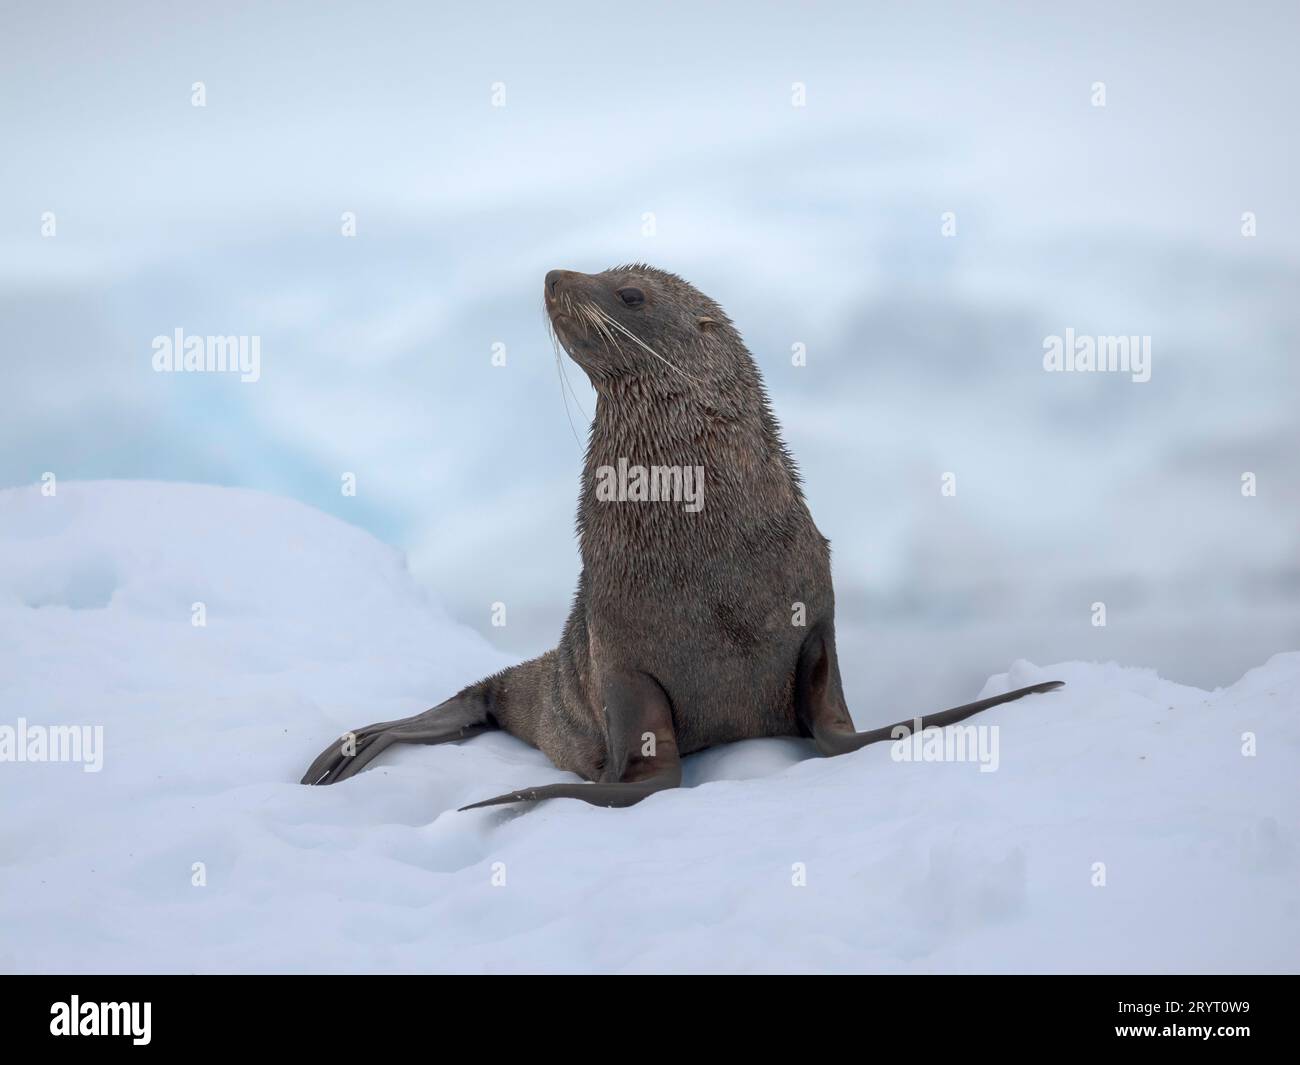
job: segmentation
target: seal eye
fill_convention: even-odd
[[[617,293],[625,305],[632,307],[639,306],[645,302],[645,296],[641,289],[631,287],[619,289]]]

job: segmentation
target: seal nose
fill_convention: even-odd
[[[556,294],[557,287],[565,272],[561,270],[551,270],[546,274],[545,281],[545,291],[547,296],[553,298]]]

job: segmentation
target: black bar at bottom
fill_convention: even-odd
[[[357,1049],[376,1059],[406,1054],[399,1047],[426,1040],[428,1054],[454,1052],[442,1036],[455,1032],[455,1045],[481,1040],[494,1058],[514,1040],[523,1047],[601,1046],[606,1031],[627,1045],[662,1041],[662,1024],[682,1023],[682,1037],[703,1026],[715,1038],[811,1039],[807,1051],[853,1033],[863,1057],[871,1048],[859,1041],[876,1031],[925,1048],[1080,1049],[1163,1043],[1180,1051],[1196,1044],[1236,1052],[1289,1045],[1295,1032],[1297,979],[1292,976],[1097,976],[1093,977],[873,976],[832,979],[774,977],[785,985],[778,989],[736,979],[727,987],[657,987],[645,995],[632,985],[654,977],[592,980],[584,977],[356,976],[10,976],[0,992],[0,1048],[41,1052],[72,1045],[91,1052],[112,1042],[134,1052],[292,1049],[303,1059]],[[684,977],[717,984],[722,978]]]

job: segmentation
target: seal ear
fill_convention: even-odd
[[[701,316],[697,318],[697,323],[701,331],[707,332],[717,327],[718,323],[713,319],[707,316]]]

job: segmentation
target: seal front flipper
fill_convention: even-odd
[[[301,780],[301,784],[333,784],[354,775],[384,750],[395,743],[435,744],[465,739],[497,727],[483,685],[475,685],[434,708],[408,718],[373,724],[344,735],[324,750],[314,761]]]
[[[597,806],[622,807],[633,805],[655,792],[680,786],[681,768],[670,701],[656,679],[637,670],[609,675],[602,686],[606,731],[606,754],[603,781],[587,783],[561,783],[521,789],[465,806],[462,810],[519,802],[556,798],[575,798]]]
[[[901,727],[911,732],[918,727],[916,721],[906,720],[868,732],[856,733],[843,694],[832,629],[828,626],[819,626],[810,632],[801,650],[796,675],[795,703],[798,719],[806,734],[812,737],[819,751],[827,756],[848,753],[879,741],[894,739],[894,730]],[[1018,699],[1029,694],[1051,691],[1064,685],[1062,681],[1051,681],[1030,686],[925,716],[919,719],[919,729],[951,725],[992,707]]]

